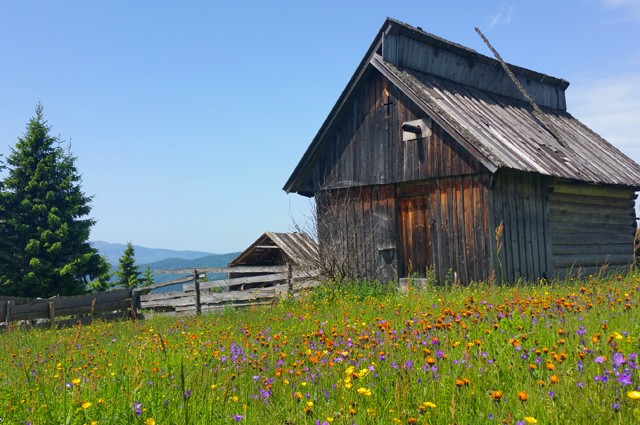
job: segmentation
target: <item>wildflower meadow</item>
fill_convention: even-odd
[[[399,293],[389,285],[355,282],[328,284],[296,299],[286,299],[274,305],[186,317],[156,316],[147,320],[113,323],[102,322],[58,330],[16,329],[0,335],[0,424],[306,424],[317,425],[340,424],[623,424],[640,423],[640,303],[640,275],[625,276],[507,286],[476,284],[466,287],[430,287]]]

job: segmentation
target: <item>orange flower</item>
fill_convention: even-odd
[[[523,401],[523,402],[528,400],[528,396],[526,392],[522,391],[521,391],[516,394],[516,395],[519,400]]]
[[[554,384],[560,382],[560,378],[556,375],[552,375],[549,377],[549,381]]]
[[[498,390],[494,390],[496,391],[491,391],[491,393],[490,394],[492,399],[497,402],[500,401],[503,395],[503,392]]]
[[[555,369],[555,364],[550,360],[548,360],[546,364],[546,368],[551,371]]]

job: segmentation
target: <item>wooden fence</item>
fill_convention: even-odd
[[[87,317],[89,321],[95,317],[103,317],[112,318],[118,316],[118,311],[122,317],[136,314],[136,310],[138,302],[137,295],[130,289],[121,289],[112,291],[74,296],[60,297],[48,299],[38,299],[11,297],[0,297],[0,319],[4,319],[5,326],[7,330],[11,321],[30,321],[40,319],[48,319],[51,326],[56,326],[56,319],[61,317],[81,315]]]
[[[267,304],[273,302],[286,294],[294,295],[301,290],[317,286],[317,273],[313,271],[297,269],[289,264],[282,266],[250,266],[194,269],[160,270],[155,273],[178,274],[188,274],[188,276],[134,290],[139,294],[139,307],[144,310],[161,311],[172,311],[178,313],[194,313],[198,314],[204,310],[214,310],[226,307],[241,307],[250,305]],[[251,276],[238,277],[211,281],[202,281],[207,273],[219,273],[248,274]],[[182,291],[151,293],[153,289],[182,284]]]
[[[214,310],[226,307],[238,307],[271,303],[286,294],[294,295],[302,289],[310,288],[317,285],[315,272],[294,269],[291,265],[281,266],[185,269],[156,271],[156,273],[175,274],[187,274],[187,276],[145,287],[132,289],[120,289],[106,292],[47,299],[38,299],[11,297],[0,297],[0,320],[4,319],[4,325],[8,330],[10,322],[49,319],[49,326],[75,323],[79,320],[89,323],[93,318],[109,319],[127,317],[137,318],[139,309],[156,312],[193,313],[199,314],[202,310]],[[202,281],[208,273],[221,273],[250,274],[250,276],[211,281]],[[174,285],[182,285],[181,291],[153,293],[152,290]],[[67,316],[82,316],[61,322],[57,319]]]

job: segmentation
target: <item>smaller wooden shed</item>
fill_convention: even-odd
[[[318,250],[316,242],[307,234],[299,232],[287,233],[276,233],[267,231],[262,235],[250,246],[229,263],[228,267],[251,266],[274,266],[290,264],[294,266],[307,267],[311,259],[317,257]],[[229,278],[244,276],[250,276],[245,273],[241,275],[233,273],[229,273]]]

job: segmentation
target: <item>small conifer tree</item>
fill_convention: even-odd
[[[126,288],[134,288],[140,285],[139,269],[137,265],[135,265],[135,250],[131,242],[128,242],[123,254],[119,260],[119,267],[115,273],[118,278],[117,285]]]

